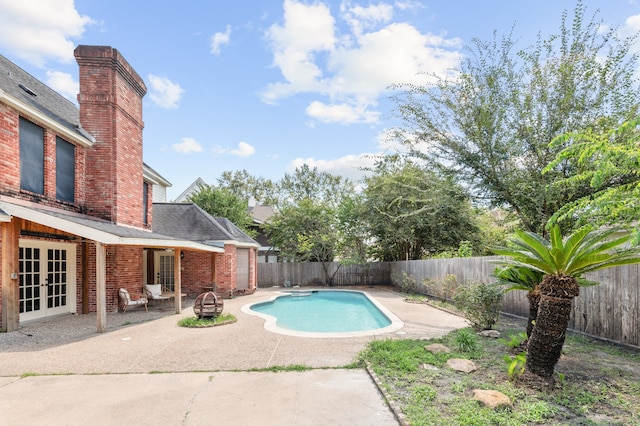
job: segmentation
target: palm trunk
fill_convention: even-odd
[[[526,328],[526,332],[527,338],[530,338],[535,324],[537,320],[537,317],[540,299],[540,293],[537,285],[534,289],[528,292],[527,296],[529,303],[529,312],[527,324]]]
[[[529,339],[526,366],[526,371],[549,380],[553,375],[555,366],[560,358],[570,317],[573,298],[579,294],[579,286],[575,277],[559,275],[548,275],[539,286],[540,292],[540,299],[537,314],[537,318]]]

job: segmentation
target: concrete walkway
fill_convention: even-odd
[[[189,304],[180,316],[168,312],[155,320],[123,326],[112,326],[145,317],[145,311],[108,315],[108,333],[95,334],[95,315],[81,315],[55,320],[58,324],[68,321],[67,329],[79,330],[77,336],[65,334],[58,343],[39,339],[39,329],[46,329],[46,323],[29,325],[19,331],[0,336],[0,425],[59,424],[138,424],[193,425],[206,424],[245,425],[386,425],[398,423],[366,370],[341,368],[354,361],[358,353],[373,339],[438,337],[467,324],[463,319],[426,305],[406,303],[400,295],[371,289],[369,293],[406,323],[399,332],[378,336],[343,338],[304,338],[276,334],[264,330],[263,319],[241,312],[242,305],[271,298],[278,289],[262,289],[254,294],[225,301],[225,311],[237,316],[238,323],[214,328],[192,329],[178,327],[177,322],[181,317],[194,315]],[[253,372],[249,370],[292,365],[302,365],[316,369],[303,372]]]

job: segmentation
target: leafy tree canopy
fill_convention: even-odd
[[[542,175],[542,171],[572,140],[552,145],[548,144],[556,137],[567,132],[579,132],[593,125],[602,117],[609,117],[614,123],[626,120],[638,101],[640,93],[633,74],[637,68],[637,56],[631,49],[636,37],[620,39],[615,28],[602,32],[603,27],[595,15],[590,19],[585,19],[586,7],[578,1],[571,21],[566,12],[562,16],[559,32],[544,38],[540,36],[535,44],[518,51],[512,34],[486,42],[475,39],[467,49],[468,54],[453,77],[432,76],[436,83],[422,86],[410,85],[398,86],[405,90],[396,97],[397,111],[404,124],[395,135],[409,148],[411,155],[429,162],[465,182],[477,199],[489,201],[493,206],[503,206],[515,212],[525,230],[543,233],[548,219],[564,205],[590,195],[595,191],[586,180],[576,180],[572,186],[555,186],[551,183],[582,173],[581,165],[572,158],[556,163]]]
[[[338,206],[343,198],[354,192],[354,187],[351,181],[340,176],[333,175],[327,172],[319,171],[316,167],[312,168],[306,164],[296,169],[293,174],[285,174],[283,178],[277,183],[277,205],[281,207],[290,204],[295,205],[305,200],[310,199],[317,203],[326,204],[334,208]]]
[[[372,175],[365,179],[364,200],[366,207],[362,212],[363,221],[368,224],[375,248],[374,257],[380,260],[397,260],[418,259],[433,255],[444,250],[457,249],[461,241],[478,242],[477,229],[473,219],[473,211],[465,191],[450,178],[441,176],[420,166],[408,159],[396,155],[381,158],[377,163]]]
[[[265,226],[266,231],[271,243],[279,249],[281,256],[292,261],[309,261],[332,262],[335,254],[335,246],[337,239],[335,225],[335,217],[334,210],[326,204],[317,203],[307,198],[302,200],[296,205],[291,204],[287,205],[273,217]]]
[[[595,126],[578,133],[569,133],[554,139],[551,145],[564,147],[543,171],[545,173],[567,161],[576,161],[581,168],[582,172],[555,184],[570,189],[577,183],[588,182],[595,193],[566,205],[553,216],[552,220],[566,221],[567,219],[575,220],[580,224],[588,223],[622,225],[633,224],[636,228],[636,240],[640,240],[640,225],[638,221],[640,214],[640,118],[635,118],[613,129]],[[604,127],[609,124],[603,119]]]

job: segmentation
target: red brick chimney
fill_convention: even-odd
[[[79,66],[79,76],[80,88],[78,97],[81,126],[96,139],[95,145],[87,150],[85,187],[87,213],[121,224],[143,227],[143,167],[142,132],[143,128],[142,111],[142,99],[147,90],[143,81],[118,50],[107,46],[93,46],[79,45],[73,53]]]

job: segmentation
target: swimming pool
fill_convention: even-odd
[[[392,313],[381,304],[364,292],[349,290],[301,290],[281,293],[267,301],[259,302],[243,306],[241,311],[265,319],[265,329],[282,334],[305,337],[347,337],[364,336],[387,333],[403,328],[404,324]]]

